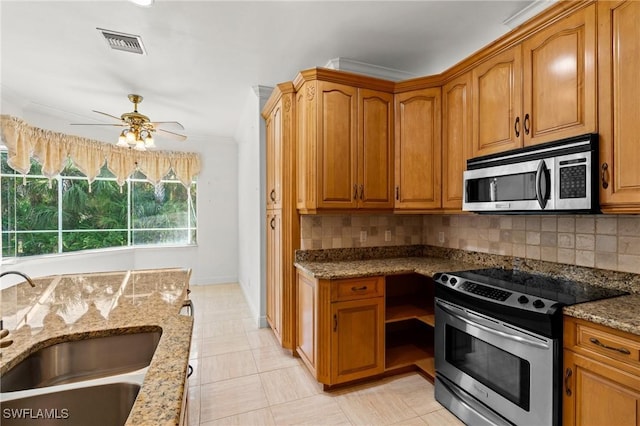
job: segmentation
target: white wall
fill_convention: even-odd
[[[50,274],[149,268],[182,267],[192,268],[191,284],[210,284],[238,281],[238,146],[231,138],[191,138],[183,145],[172,145],[169,149],[197,152],[201,155],[202,168],[198,178],[197,212],[198,218],[198,245],[194,247],[160,247],[115,249],[18,259],[9,263],[5,261],[0,267],[3,271],[13,269],[24,272],[34,277]],[[2,99],[2,111],[20,117],[32,125],[56,131],[68,131],[58,118],[16,104],[13,100]],[[10,285],[12,279],[8,277],[2,279],[2,286]]]
[[[238,232],[239,256],[238,269],[238,279],[257,325],[261,327],[266,327],[266,295],[265,254],[264,249],[266,237],[265,199],[266,176],[265,125],[260,113],[272,89],[261,86],[256,86],[251,91],[247,90],[245,107],[241,116],[236,133],[235,138],[238,144],[238,217],[239,223]]]

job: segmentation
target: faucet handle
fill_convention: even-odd
[[[2,339],[9,335],[9,330],[3,329],[1,329],[0,332],[0,339]]]

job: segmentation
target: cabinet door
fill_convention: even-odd
[[[395,209],[420,210],[439,209],[441,205],[441,93],[440,88],[429,88],[397,94],[395,100],[396,125],[395,130],[395,182],[396,186],[395,197]]]
[[[358,205],[362,208],[393,208],[393,200],[393,94],[365,89],[359,89],[358,94],[358,180]]]
[[[466,168],[466,161],[470,156],[472,132],[471,74],[467,73],[451,81],[443,86],[443,118],[442,169],[442,208],[448,210],[461,210],[463,194],[463,173]]]
[[[297,332],[297,351],[303,361],[311,371],[313,375],[317,377],[316,373],[317,351],[316,341],[317,337],[316,333],[318,320],[317,315],[317,281],[298,271],[297,276],[297,312],[296,316],[297,320],[296,328]]]
[[[283,143],[282,124],[282,100],[274,108],[266,122],[266,138],[267,170],[267,197],[266,204],[268,209],[277,209],[281,208],[282,179],[282,162],[283,154],[282,149]]]
[[[318,195],[318,208],[357,208],[357,184],[356,180],[357,166],[357,89],[349,86],[322,81],[317,84],[319,89],[317,115],[318,149],[317,155],[318,165],[317,187]]]
[[[504,151],[522,146],[522,130],[523,126],[521,114],[522,95],[521,80],[521,46],[518,45],[482,63],[472,70],[473,112],[473,133],[472,156],[475,157]]]
[[[599,122],[601,175],[600,190],[600,199],[603,211],[626,213],[640,213],[640,168],[637,163],[640,158],[640,85],[638,81],[638,71],[640,67],[640,1],[616,1],[614,2],[598,2],[599,96]]]
[[[333,332],[331,339],[331,383],[339,383],[366,377],[382,373],[384,369],[384,297],[371,298],[332,303]]]
[[[267,284],[266,288],[267,298],[267,320],[279,340],[281,340],[282,324],[282,291],[283,279],[282,260],[283,256],[282,249],[282,239],[281,212],[277,210],[267,212]]]
[[[596,21],[595,4],[578,11],[530,37],[522,43],[523,63],[523,104],[522,129],[524,133],[524,145],[531,145],[596,131]]]
[[[570,351],[564,350],[563,425],[568,426],[578,425],[585,426],[640,426],[640,378]]]

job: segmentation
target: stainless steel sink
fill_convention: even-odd
[[[49,393],[39,394],[1,402],[1,422],[3,426],[16,425],[56,425],[73,426],[77,425],[108,426],[123,425],[126,421],[140,389],[140,384],[119,382],[95,386],[77,388]]]
[[[11,392],[77,382],[125,373],[141,369],[149,365],[161,337],[161,330],[101,337],[95,337],[82,340],[58,343],[41,349],[30,355],[0,378],[0,392]]]

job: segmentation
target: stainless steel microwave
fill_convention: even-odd
[[[467,161],[467,169],[464,173],[464,187],[463,210],[484,213],[599,213],[597,176],[598,160],[598,134],[584,135],[486,156],[472,158]]]

